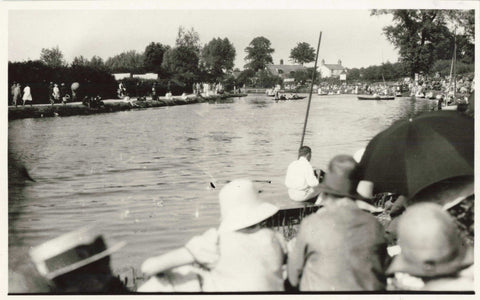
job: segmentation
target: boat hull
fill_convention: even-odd
[[[307,98],[304,96],[299,96],[295,98],[289,98],[281,99],[283,98],[277,99],[274,100],[276,101],[288,101],[301,100]]]
[[[358,100],[394,100],[395,98],[395,96],[357,96]]]

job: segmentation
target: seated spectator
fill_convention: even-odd
[[[324,193],[323,206],[317,212],[303,219],[292,250],[289,254],[288,263],[288,282],[293,287],[298,287],[300,291],[367,291],[386,290],[386,279],[384,275],[386,264],[387,253],[384,229],[374,216],[360,209],[354,199],[364,199],[356,192],[358,181],[356,177],[357,165],[352,156],[340,155],[333,158],[329,165],[329,169],[319,187]]]
[[[391,281],[391,289],[396,290],[461,291],[468,291],[473,290],[473,250],[461,237],[453,219],[437,204],[424,202],[410,206],[400,218],[398,226],[398,244],[400,248],[400,253],[396,255],[386,273],[395,275]]]
[[[94,232],[93,228],[89,227],[85,227],[78,230],[68,233],[46,242],[34,248],[30,251],[30,255],[39,273],[53,283],[53,293],[72,293],[76,294],[89,293],[127,293],[128,291],[121,281],[113,275],[110,266],[110,255],[125,245],[122,241],[109,248],[107,248],[102,236]]]
[[[299,150],[298,155],[298,159],[292,162],[288,167],[285,180],[285,184],[288,189],[289,198],[294,201],[304,201],[316,198],[321,191],[318,189],[319,179],[315,176],[313,168],[310,163],[311,157],[312,157],[311,148],[307,146],[302,146]]]
[[[285,260],[285,246],[282,238],[271,229],[263,228],[262,222],[275,214],[279,208],[258,198],[258,191],[250,180],[240,179],[231,182],[222,188],[219,195],[221,218],[219,229],[211,228],[202,235],[194,237],[183,247],[159,256],[147,259],[142,265],[141,269],[146,275],[155,276],[139,288],[138,292],[179,291],[186,291],[193,292],[197,291],[213,292],[226,291],[230,292],[247,291],[283,291],[282,266]],[[190,265],[190,269],[185,269],[186,265]],[[194,267],[196,263],[200,268]]]

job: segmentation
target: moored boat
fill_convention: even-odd
[[[385,95],[363,95],[361,96],[357,96],[358,100],[394,100],[395,98],[395,96]]]
[[[300,100],[306,98],[305,96],[298,96],[294,95],[293,97],[290,97],[282,95],[282,96],[278,97],[280,98],[275,98],[275,101],[278,101],[283,100],[281,101],[290,100]]]

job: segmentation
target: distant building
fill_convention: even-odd
[[[158,74],[156,73],[147,73],[143,74],[133,74],[133,78],[150,79],[154,80],[158,79]]]
[[[113,75],[116,81],[118,81],[126,78],[130,78],[131,76],[131,74],[129,73],[114,73],[111,75]]]
[[[278,65],[271,64],[266,66],[267,69],[271,74],[279,76],[284,79],[287,78],[291,78],[293,77],[295,72],[301,70],[307,70],[307,68],[302,65],[287,65],[283,64],[283,60],[280,60],[280,64]]]
[[[273,75],[279,76],[283,79],[284,87],[287,88],[293,88],[295,87],[294,76],[295,72],[298,71],[307,70],[307,68],[302,65],[287,65],[283,64],[283,60],[280,60],[280,64],[278,65],[271,64],[266,66],[266,69]]]
[[[156,73],[135,74],[127,73],[114,73],[111,75],[113,75],[116,81],[118,81],[127,78],[137,78],[144,79],[157,80],[158,78],[158,74]]]
[[[320,77],[322,78],[326,78],[335,77],[339,78],[342,73],[346,74],[347,70],[346,68],[342,66],[342,62],[339,59],[337,64],[325,64],[325,60],[322,59],[319,69]]]

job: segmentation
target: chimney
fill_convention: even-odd
[[[339,64],[341,67],[342,63],[342,62],[339,58],[338,62],[338,66]]]
[[[283,65],[284,62],[283,59],[280,59],[280,65]]]
[[[322,66],[323,65],[325,64],[325,60],[323,58],[321,61]]]

